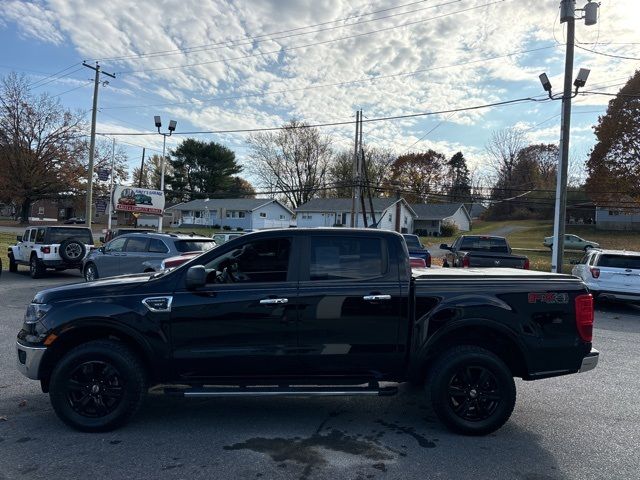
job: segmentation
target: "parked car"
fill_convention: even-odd
[[[530,264],[529,259],[525,256],[513,254],[506,238],[495,236],[464,235],[457,238],[451,246],[442,243],[439,248],[450,251],[445,256],[443,263],[443,267],[473,268],[480,267],[484,268],[489,267],[502,267],[526,269],[530,269]]]
[[[417,235],[407,234],[402,234],[403,237],[407,245],[410,257],[420,258],[424,260],[426,267],[431,267],[431,255],[427,248],[421,243],[419,238]]]
[[[582,250],[586,251],[593,248],[599,248],[600,244],[594,241],[584,239],[576,235],[570,234],[565,234],[564,249],[567,250]],[[549,248],[553,248],[553,242],[554,236],[545,237],[543,245]]]
[[[609,250],[591,249],[584,256],[573,268],[572,273],[582,279],[589,288],[595,298],[604,299],[636,301],[640,301],[640,252]]]
[[[188,252],[202,252],[216,246],[215,241],[207,237],[178,234],[152,233],[129,233],[131,234],[120,235],[103,246],[91,252],[84,261],[82,270],[86,281],[92,281],[101,278],[127,274],[155,272],[161,270],[161,263],[164,259]]]
[[[236,232],[234,233],[216,233],[212,235],[213,240],[215,241],[217,245],[221,245],[235,238],[237,238],[244,234],[244,232]]]
[[[86,219],[82,217],[71,217],[62,222],[65,224],[82,224],[86,223]]]
[[[40,381],[43,392],[48,392],[55,412],[68,425],[82,431],[109,431],[127,422],[141,406],[148,388],[162,384],[160,391],[170,395],[193,397],[264,395],[394,395],[398,387],[378,382],[427,382],[435,415],[451,430],[472,435],[489,434],[502,426],[512,414],[516,398],[515,376],[530,380],[588,371],[597,365],[599,353],[592,348],[593,301],[584,284],[574,276],[506,269],[480,270],[421,270],[412,275],[403,238],[395,232],[372,229],[317,229],[268,230],[245,236],[201,254],[179,268],[150,275],[134,275],[52,288],[36,293],[17,338],[17,366],[26,377]],[[132,235],[128,239],[150,239],[151,235]]]
[[[164,259],[160,265],[160,269],[163,270],[171,268],[175,268],[185,263],[190,260],[196,256],[201,254],[202,252],[199,251],[195,252],[187,252],[177,256]]]
[[[105,236],[100,238],[101,243],[105,243],[119,236],[130,233],[152,233],[157,230],[147,228],[143,228],[123,227],[124,228],[119,228],[108,230],[106,231]]]
[[[8,248],[9,268],[10,272],[17,272],[18,265],[29,265],[31,278],[39,278],[49,269],[61,270],[81,268],[83,260],[94,247],[91,229],[79,227],[57,226],[37,226],[35,227],[28,227],[23,235],[17,236],[17,244]]]

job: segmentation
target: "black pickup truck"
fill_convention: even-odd
[[[478,268],[492,267],[529,269],[529,260],[526,256],[514,255],[505,237],[476,235],[464,235],[457,238],[451,246],[441,243],[440,248],[448,251],[445,256],[443,263],[443,267]]]
[[[516,399],[514,377],[532,380],[590,370],[597,365],[598,352],[592,349],[593,301],[583,283],[573,276],[504,269],[455,271],[447,269],[411,271],[404,238],[393,232],[358,229],[286,229],[247,234],[203,254],[177,268],[153,274],[133,275],[58,287],[39,292],[28,307],[17,341],[17,366],[26,377],[39,380],[61,420],[82,431],[107,431],[125,423],[138,410],[149,387],[158,386],[167,394],[194,397],[249,395],[391,395],[398,387],[378,382],[427,382],[434,411],[446,426],[461,433],[479,435],[495,431],[509,419]]]

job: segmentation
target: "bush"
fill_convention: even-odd
[[[214,224],[213,227],[213,229],[218,229],[218,231],[221,227],[219,224]]]
[[[230,231],[231,229],[232,228],[228,225],[225,225],[221,228],[225,231]]]
[[[243,231],[243,228],[242,227],[238,227],[237,226],[236,231],[241,232]]]
[[[450,237],[452,237],[458,234],[459,232],[458,226],[451,222],[445,222],[441,225],[440,234],[441,236]]]

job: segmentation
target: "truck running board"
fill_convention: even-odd
[[[315,386],[309,386],[265,387],[258,386],[244,387],[209,387],[187,388],[164,388],[165,395],[191,397],[223,397],[246,396],[366,396],[388,396],[395,395],[398,390],[396,386],[380,387],[371,385],[366,387],[356,386],[333,387]]]

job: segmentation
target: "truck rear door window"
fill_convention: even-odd
[[[55,228],[53,229],[49,229],[47,234],[49,238],[47,243],[58,244],[67,239],[72,238],[80,241],[91,246],[93,243],[92,232],[88,229],[66,228]]]
[[[386,274],[386,263],[381,240],[374,238],[340,237],[311,237],[310,281],[323,280],[359,280],[377,277]]]

